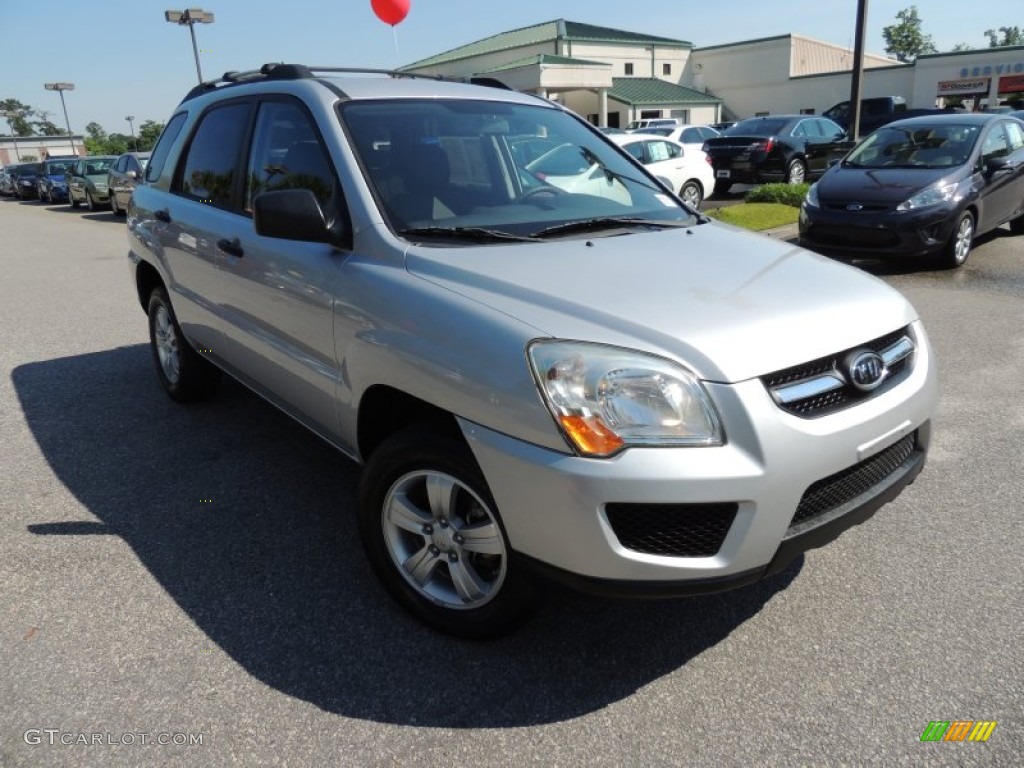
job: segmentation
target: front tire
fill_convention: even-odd
[[[220,381],[220,371],[196,352],[184,337],[166,293],[162,287],[157,287],[150,295],[148,307],[151,350],[159,379],[164,389],[171,398],[180,402],[192,402],[207,398],[215,391]]]
[[[69,190],[69,202],[70,206],[74,209],[78,209],[80,206],[80,202],[75,198],[73,194]]]
[[[970,211],[964,211],[960,215],[942,254],[941,265],[947,268],[958,268],[966,262],[972,246],[975,229],[974,218]]]
[[[700,184],[695,181],[691,180],[684,183],[679,193],[680,198],[691,206],[695,210],[699,210],[701,204],[703,200],[703,192]]]
[[[88,211],[93,212],[97,210],[97,206],[90,192],[87,190],[85,195],[86,199],[86,207]]]
[[[480,469],[461,436],[448,434],[444,428],[418,428],[401,432],[385,440],[371,455],[360,486],[359,529],[370,565],[393,598],[421,621],[441,632],[463,638],[480,639],[504,635],[523,619],[534,599],[531,584],[510,559],[511,549],[494,501]]]

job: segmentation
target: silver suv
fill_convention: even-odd
[[[900,294],[869,275],[772,239],[713,223],[685,205],[655,177],[576,115],[548,101],[495,87],[367,72],[271,65],[195,88],[172,114],[128,210],[131,276],[148,319],[156,371],[167,394],[180,402],[206,397],[225,371],[364,466],[358,523],[370,563],[393,596],[420,619],[447,633],[476,638],[502,633],[525,614],[545,577],[608,594],[679,595],[743,585],[780,570],[804,549],[823,545],[900,493],[923,468],[937,389],[932,351],[914,310]],[[566,144],[579,154],[587,184],[560,184],[526,169],[532,159]]]

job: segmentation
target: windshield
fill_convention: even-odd
[[[112,157],[108,159],[95,159],[87,160],[85,167],[85,175],[92,175],[105,174],[113,164],[114,160]]]
[[[981,126],[944,123],[940,125],[915,125],[911,127],[886,126],[875,131],[853,150],[843,163],[844,167],[884,168],[889,167],[908,167],[947,168],[962,165],[967,162],[980,134]]]
[[[60,175],[68,173],[74,164],[74,161],[65,161],[63,162],[48,162],[45,167],[45,173],[48,175]]]
[[[597,219],[613,229],[612,221],[637,220],[648,226],[694,223],[699,219],[600,135],[561,109],[487,101],[440,100],[350,101],[339,108],[368,182],[391,228],[401,234],[442,238],[446,232],[477,237],[512,235],[529,238],[577,230],[562,226],[575,222],[591,222],[591,234],[598,229]]]
[[[752,118],[737,123],[725,131],[723,135],[732,136],[742,136],[771,137],[782,131],[785,127],[788,121],[784,119]]]

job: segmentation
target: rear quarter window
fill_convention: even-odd
[[[187,118],[186,113],[180,113],[173,116],[162,132],[152,153],[145,175],[146,181],[153,182],[159,178],[168,155]],[[124,170],[122,162],[118,162],[117,170]]]

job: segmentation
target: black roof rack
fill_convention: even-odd
[[[183,103],[216,89],[249,82],[276,80],[316,79],[320,74],[333,73],[364,74],[377,74],[397,78],[411,78],[453,82],[469,82],[473,84],[510,90],[508,86],[492,77],[450,78],[439,75],[429,75],[398,70],[344,67],[321,67],[282,63],[266,63],[259,70],[229,71],[216,80],[206,81],[192,88],[181,101]]]

